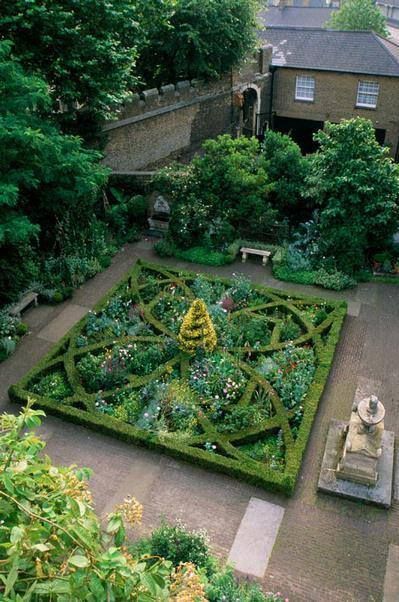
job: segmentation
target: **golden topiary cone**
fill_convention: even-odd
[[[203,349],[207,352],[211,352],[217,347],[217,336],[213,324],[203,300],[199,299],[195,299],[183,320],[178,337],[179,346],[184,351],[190,354],[194,353],[199,348]]]

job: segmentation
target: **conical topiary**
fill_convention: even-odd
[[[178,337],[179,346],[184,351],[188,353],[193,353],[198,349],[202,349],[208,352],[213,351],[217,344],[217,336],[211,319],[209,315],[204,301],[200,299],[195,299],[183,320]]]

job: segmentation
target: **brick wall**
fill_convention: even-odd
[[[386,130],[385,144],[390,146],[391,154],[395,155],[399,138],[399,78],[328,72],[280,68],[276,70],[274,90],[273,110],[276,115],[283,117],[324,121],[338,122],[343,119],[359,116],[372,120],[374,127]],[[359,80],[376,81],[380,86],[379,95],[376,109],[356,108],[356,101],[358,84]],[[301,74],[315,77],[315,97],[314,102],[295,101],[295,90],[296,76]]]
[[[173,160],[191,156],[201,145],[204,140],[225,133],[234,133],[237,119],[237,111],[233,105],[233,95],[249,86],[256,88],[261,99],[263,95],[263,89],[268,87],[271,47],[260,50],[253,59],[247,61],[236,71],[215,82],[183,81],[173,85],[164,86],[160,89],[147,90],[140,95],[136,94],[120,113],[116,121],[108,123],[104,129],[108,134],[105,163],[117,172],[129,172],[157,167]]]

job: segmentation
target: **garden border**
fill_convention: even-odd
[[[44,398],[36,399],[35,405],[56,416],[65,417],[70,421],[125,441],[161,451],[176,458],[187,460],[197,465],[237,477],[253,484],[289,495],[293,493],[317,409],[328,378],[347,308],[346,302],[327,301],[333,308],[334,318],[323,351],[318,353],[318,363],[315,376],[306,398],[306,409],[294,450],[284,472],[280,473],[267,467],[260,471],[259,463],[249,460],[245,463],[235,459],[210,453],[199,448],[189,447],[175,440],[166,440],[154,433],[149,433],[127,423],[123,422],[108,415],[96,414]],[[36,396],[25,389],[25,385],[38,373],[44,370],[50,361],[54,361],[66,343],[81,330],[88,316],[84,316],[19,382],[9,388],[9,396],[11,401],[22,404]],[[100,311],[108,301],[141,267],[180,274],[185,277],[192,277],[195,273],[143,261],[139,259],[135,264],[101,299],[94,307],[93,311]],[[284,299],[292,297],[309,302],[320,303],[323,299],[287,291],[278,290],[278,295]],[[232,282],[228,279],[205,274],[204,277],[211,281]],[[269,287],[254,283],[252,288],[266,292],[275,290]]]

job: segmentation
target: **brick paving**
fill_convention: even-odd
[[[0,365],[0,409],[15,412],[16,407],[8,403],[7,390],[51,348],[51,343],[37,336],[71,304],[86,308],[91,308],[111,286],[116,283],[138,257],[193,270],[210,272],[226,276],[238,271],[246,273],[255,281],[282,289],[294,290],[327,298],[346,299],[352,304],[350,314],[346,319],[331,373],[314,424],[294,496],[289,500],[219,474],[213,473],[145,449],[138,448],[52,417],[46,418],[41,433],[48,443],[47,450],[55,463],[76,463],[94,468],[91,486],[99,514],[107,512],[128,493],[134,494],[145,505],[144,520],[140,533],[146,533],[164,517],[170,520],[181,519],[191,528],[206,527],[217,555],[227,557],[250,498],[254,497],[282,505],[285,513],[263,583],[266,589],[283,592],[291,602],[381,602],[389,545],[399,545],[399,501],[388,511],[316,493],[316,487],[330,418],[347,419],[358,383],[369,380],[381,383],[379,393],[387,411],[386,428],[399,434],[399,364],[399,287],[375,283],[360,284],[356,289],[339,293],[274,281],[268,267],[264,269],[256,259],[220,268],[214,268],[156,258],[148,241],[126,246],[115,258],[110,268],[81,287],[71,301],[55,307],[40,306],[27,312],[24,317],[30,326],[30,333],[19,346],[16,353]]]

